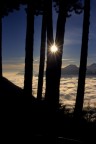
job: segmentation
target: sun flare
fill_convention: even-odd
[[[58,52],[58,49],[56,45],[55,44],[51,46],[50,51],[50,52],[55,54],[56,53]]]

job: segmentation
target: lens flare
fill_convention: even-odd
[[[50,52],[54,54],[58,52],[58,49],[56,45],[55,44],[50,47]]]

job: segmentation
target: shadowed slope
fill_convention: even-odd
[[[11,82],[5,78],[3,76],[0,80],[0,133],[3,135],[1,136],[4,140],[7,139],[7,141],[12,141],[12,136],[14,139],[15,140],[24,140],[28,138],[29,135],[29,138],[31,133],[32,135],[32,132],[29,132],[32,130],[32,126],[35,121],[31,119],[34,117],[35,105],[36,99],[32,96],[31,102],[27,95],[25,97],[23,89],[15,85]]]
[[[14,98],[14,94],[16,96],[18,96],[22,95],[23,90],[19,87],[14,84],[7,79],[3,77],[0,79],[0,98],[2,96],[6,97],[4,96],[12,96],[12,94]]]
[[[4,77],[3,76],[0,80],[0,99],[2,97],[6,98],[4,97],[8,98],[6,97],[10,98],[11,97],[13,99],[17,97],[20,98],[20,97],[25,98],[23,96],[24,94],[23,89],[18,86],[17,86]],[[35,97],[32,96],[32,100],[35,100]]]

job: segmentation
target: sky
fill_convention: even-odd
[[[25,47],[26,31],[26,16],[25,7],[27,6],[21,6],[20,10],[18,11],[14,10],[14,12],[9,14],[9,16],[5,16],[2,21],[3,21],[2,40],[2,51],[3,69],[3,73],[10,72],[17,72],[15,73],[22,72],[24,69]],[[82,35],[83,15],[83,13],[79,15],[72,13],[72,16],[69,18],[67,18],[65,33],[64,44],[62,62],[62,67],[64,67],[67,65],[71,64],[75,64],[79,66],[80,58],[81,43]],[[88,47],[89,45],[88,54],[88,65],[93,64],[91,63],[96,63],[96,35],[95,37],[96,31],[96,20],[95,16],[96,12],[96,0],[91,0],[91,6],[90,21],[89,38],[89,42]],[[38,70],[39,63],[40,47],[41,26],[42,21],[42,17],[40,16],[35,16],[35,24],[34,43],[34,72],[35,74]],[[53,20],[54,34],[54,38],[55,40],[57,15],[53,9]]]

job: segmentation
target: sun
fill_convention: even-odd
[[[58,52],[58,49],[56,45],[54,43],[50,48],[50,52],[54,54]]]

